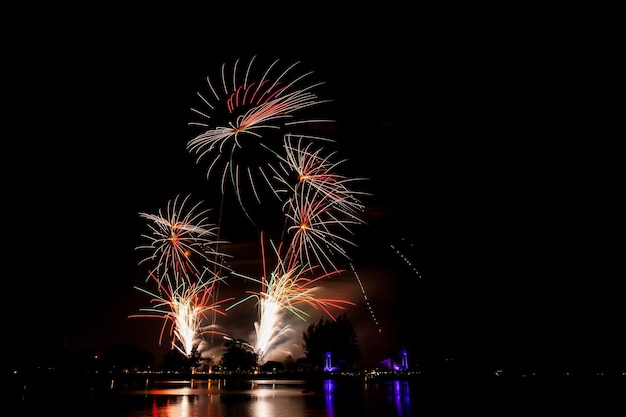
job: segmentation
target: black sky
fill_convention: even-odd
[[[610,104],[610,59],[598,39],[580,27],[548,25],[544,20],[514,20],[510,15],[480,20],[408,18],[400,10],[349,22],[317,16],[301,23],[281,26],[270,22],[216,27],[211,18],[189,17],[190,24],[125,17],[58,24],[9,49],[7,86],[9,111],[6,122],[5,203],[9,232],[5,297],[10,308],[7,338],[14,348],[61,341],[72,347],[102,349],[113,343],[133,344],[157,352],[160,323],[127,319],[148,301],[132,287],[144,283],[145,271],[137,265],[142,226],[138,212],[155,212],[178,194],[192,193],[212,206],[218,203],[214,194],[203,195],[204,173],[184,147],[192,135],[188,125],[196,92],[204,88],[204,77],[224,64],[256,55],[285,62],[299,61],[325,83],[322,91],[334,102],[328,106],[336,122],[331,133],[351,172],[368,178],[367,227],[360,228],[354,259],[384,334],[377,339],[376,326],[359,298],[360,308],[348,313],[358,327],[366,360],[375,361],[389,350],[406,347],[419,356],[439,358],[448,355],[547,363],[561,358],[572,363],[624,363],[624,343],[620,337],[624,313],[620,258],[623,234],[620,129],[616,131],[617,112]],[[406,251],[420,275],[413,274],[389,248],[404,239],[414,244]],[[225,228],[240,245],[258,246],[258,231],[244,231]]]

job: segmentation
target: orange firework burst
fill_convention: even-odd
[[[260,198],[254,178],[262,178],[267,181],[267,162],[274,159],[273,152],[280,148],[282,135],[293,126],[313,123],[330,122],[330,120],[307,118],[295,118],[304,110],[325,102],[311,91],[323,83],[301,85],[311,72],[296,77],[289,82],[291,74],[300,62],[294,63],[281,72],[275,73],[279,61],[275,60],[262,74],[259,79],[251,79],[252,68],[256,57],[252,57],[242,76],[239,72],[239,60],[235,61],[232,70],[232,77],[226,77],[226,66],[222,65],[220,86],[214,86],[208,76],[207,81],[212,97],[206,97],[198,93],[202,103],[208,110],[203,111],[192,109],[195,114],[201,117],[200,121],[189,122],[189,125],[202,128],[202,132],[187,142],[187,150],[197,155],[196,163],[208,156],[213,158],[207,171],[207,179],[214,170],[221,170],[221,187],[224,194],[227,181],[233,186],[236,195],[243,207],[241,187],[244,181],[249,184],[258,202]]]
[[[263,252],[264,273],[261,279],[252,278],[241,274],[234,274],[262,285],[260,291],[246,291],[250,295],[229,306],[226,310],[251,299],[257,299],[258,321],[254,324],[257,336],[255,348],[261,359],[270,351],[282,335],[289,331],[289,327],[283,321],[285,314],[290,314],[304,321],[310,316],[306,308],[321,310],[331,318],[335,318],[329,309],[333,308],[343,310],[346,305],[356,305],[349,301],[340,299],[322,298],[317,297],[316,293],[319,288],[317,284],[322,280],[328,279],[342,272],[337,270],[320,274],[316,274],[318,266],[309,267],[301,265],[292,255],[287,255],[285,260],[281,258],[280,249],[273,248],[278,260],[277,265],[267,278],[265,267],[265,256]]]
[[[225,255],[218,252],[215,248],[222,242],[214,240],[217,235],[217,227],[209,222],[206,217],[208,209],[198,211],[201,204],[200,202],[188,209],[186,205],[190,197],[189,195],[179,202],[179,196],[168,202],[165,212],[159,210],[158,214],[139,213],[141,217],[150,221],[148,225],[151,233],[141,235],[149,241],[149,245],[140,246],[136,249],[149,249],[152,254],[138,263],[141,264],[148,261],[155,262],[154,274],[161,278],[167,276],[172,277],[176,283],[183,278],[190,284],[203,270],[197,265],[206,261],[219,264],[221,260]],[[198,262],[193,262],[196,257]]]
[[[139,310],[145,313],[128,316],[130,317],[159,318],[164,320],[159,342],[160,345],[169,323],[169,333],[172,338],[172,346],[189,358],[197,348],[202,336],[206,334],[216,334],[225,335],[227,334],[216,330],[214,325],[204,325],[205,321],[209,321],[208,312],[227,315],[221,308],[222,304],[232,300],[232,298],[225,299],[218,301],[212,301],[215,285],[223,279],[216,276],[205,282],[201,279],[190,284],[184,280],[173,286],[171,280],[158,278],[151,274],[151,276],[158,286],[160,295],[148,291],[139,287],[134,288],[153,297],[151,301],[152,307]]]

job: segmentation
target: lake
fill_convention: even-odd
[[[365,378],[359,377],[341,378],[289,379],[269,378],[156,378],[152,376],[115,377],[74,375],[62,378],[50,376],[31,381],[12,380],[10,401],[5,401],[5,414],[28,416],[141,417],[282,417],[344,417],[402,417],[436,415],[463,415],[469,412],[485,415],[532,415],[549,413],[556,415],[586,411],[591,415],[624,415],[626,401],[625,380],[560,380],[556,381],[522,380],[511,381],[489,380],[402,378]]]

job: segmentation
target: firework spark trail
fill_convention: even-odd
[[[187,150],[197,155],[196,164],[209,155],[215,156],[207,171],[207,179],[212,175],[212,171],[222,169],[221,180],[221,190],[223,195],[228,180],[233,187],[240,204],[246,213],[242,198],[242,181],[246,179],[254,193],[255,197],[259,200],[253,169],[258,170],[263,178],[269,177],[260,163],[259,143],[263,143],[270,149],[280,148],[280,142],[269,146],[265,137],[268,132],[279,131],[292,126],[333,121],[324,119],[295,119],[294,115],[308,108],[327,102],[329,100],[321,100],[312,91],[323,83],[299,86],[312,72],[301,75],[289,82],[285,80],[299,63],[294,63],[273,79],[273,72],[279,61],[275,60],[262,75],[258,82],[249,81],[256,55],[250,61],[241,80],[238,72],[239,60],[233,65],[232,80],[227,80],[225,63],[222,65],[221,76],[222,92],[218,91],[207,76],[207,83],[214,98],[210,99],[198,93],[202,103],[209,109],[209,113],[192,108],[193,113],[201,117],[202,121],[190,122],[189,125],[203,128],[203,132],[187,142]],[[210,123],[212,114],[219,113],[226,119],[224,124]],[[246,150],[255,152],[253,160],[248,166],[244,164]],[[321,140],[330,140],[322,137],[307,136]]]
[[[324,156],[322,148],[318,146],[313,150],[314,142],[304,142],[300,135],[296,143],[294,135],[288,134],[284,136],[282,150],[284,154],[276,154],[280,161],[279,165],[280,171],[274,170],[274,178],[278,184],[274,191],[276,195],[285,194],[289,197],[283,204],[287,205],[289,200],[295,198],[299,195],[308,193],[307,189],[312,189],[319,198],[332,200],[340,205],[342,211],[355,215],[363,211],[364,207],[358,197],[371,195],[365,192],[355,190],[349,187],[353,183],[366,180],[366,178],[348,177],[334,172],[340,164],[347,162],[347,158],[335,162],[331,159],[337,154],[333,152]],[[289,180],[295,176],[296,180],[294,184]]]
[[[412,262],[409,258],[399,247],[400,246],[395,246],[394,244],[390,244],[390,247],[396,255],[398,255],[405,265],[409,267],[412,272],[420,279],[422,279],[422,276],[418,269],[414,266]],[[403,238],[401,243],[405,243],[406,244]]]
[[[198,203],[187,210],[186,204],[191,196],[187,195],[183,200],[179,202],[179,195],[173,200],[168,201],[165,212],[159,210],[158,214],[139,213],[141,217],[149,221],[148,226],[152,234],[141,234],[149,241],[148,245],[139,246],[135,249],[147,249],[151,251],[151,255],[139,261],[140,265],[148,261],[156,262],[155,272],[157,276],[173,276],[176,282],[184,277],[190,283],[192,278],[198,276],[201,272],[200,268],[192,261],[192,256],[198,257],[199,261],[207,261],[220,265],[220,261],[225,255],[220,253],[215,249],[221,242],[213,239],[217,236],[217,227],[207,221],[205,216],[210,210],[197,211],[202,203]]]
[[[305,264],[310,265],[318,263],[326,270],[331,269],[338,269],[328,251],[330,249],[344,257],[349,258],[344,246],[344,244],[356,246],[352,241],[330,230],[334,226],[345,227],[345,222],[332,217],[332,213],[327,213],[332,207],[328,200],[310,201],[304,198],[292,201],[299,204],[292,204],[293,209],[285,216],[293,222],[287,229],[288,234],[292,234],[290,247],[296,258]]]
[[[168,323],[172,346],[187,357],[191,357],[198,346],[202,335],[213,334],[227,335],[226,333],[215,330],[215,325],[203,326],[203,320],[208,320],[208,312],[226,315],[221,309],[222,303],[231,302],[234,298],[229,298],[218,301],[212,301],[215,285],[225,278],[216,275],[205,282],[201,276],[197,282],[189,284],[184,280],[175,285],[172,280],[159,278],[153,274],[149,276],[155,281],[161,295],[153,293],[143,288],[135,286],[136,289],[153,297],[151,301],[153,307],[139,310],[145,313],[128,316],[131,318],[159,318],[163,320],[163,325],[159,339],[161,345]]]
[[[226,311],[250,299],[257,299],[258,321],[254,323],[257,336],[255,348],[261,359],[267,357],[271,350],[290,329],[283,320],[287,314],[294,316],[305,322],[310,314],[302,307],[307,307],[322,311],[334,320],[335,318],[329,309],[334,308],[342,310],[346,308],[345,305],[356,305],[346,300],[315,297],[315,292],[320,288],[316,286],[321,280],[327,279],[342,272],[337,270],[316,275],[317,266],[307,266],[299,264],[293,257],[287,255],[287,259],[281,259],[281,249],[273,246],[274,252],[278,260],[275,268],[267,278],[266,260],[264,245],[262,240],[263,276],[259,279],[240,274],[234,274],[261,285],[261,290],[257,292],[247,291],[249,295],[228,307]],[[260,237],[263,241],[263,233]]]
[[[304,141],[303,137],[296,138],[288,133],[283,140],[283,154],[276,153],[280,169],[273,169],[273,179],[277,185],[273,190],[275,195],[284,201],[282,207],[286,220],[284,233],[292,233],[292,251],[298,254],[298,260],[303,264],[311,265],[315,262],[319,262],[325,270],[335,267],[328,252],[339,253],[343,257],[349,259],[343,246],[347,244],[354,246],[352,242],[340,236],[337,232],[347,232],[351,234],[350,226],[363,223],[359,216],[364,207],[358,198],[369,193],[355,191],[347,186],[366,178],[351,178],[336,173],[335,168],[347,160],[331,161],[336,152],[324,155],[321,147],[312,148],[313,143]]]
[[[370,314],[376,326],[379,333],[382,333],[382,329],[375,314],[370,302],[366,294],[365,289],[357,272],[352,263],[350,263],[350,267],[357,280],[367,307]]]

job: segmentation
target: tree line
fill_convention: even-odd
[[[152,352],[141,350],[136,347],[120,344],[108,346],[102,355],[98,355],[89,349],[83,349],[77,352],[71,352],[67,347],[53,344],[41,347],[34,351],[25,351],[8,366],[12,369],[40,369],[94,371],[177,371],[188,372],[196,370],[203,371],[219,371],[225,373],[277,372],[324,369],[326,355],[330,354],[334,367],[345,369],[356,368],[361,357],[361,352],[356,332],[346,314],[342,314],[333,319],[320,318],[319,322],[310,324],[302,336],[302,345],[305,356],[301,358],[286,357],[282,362],[272,361],[260,363],[258,355],[251,344],[242,339],[229,339],[224,342],[222,356],[216,363],[210,358],[201,358],[201,352],[194,352],[191,357],[186,357],[175,349],[168,350],[158,365],[155,356]]]

